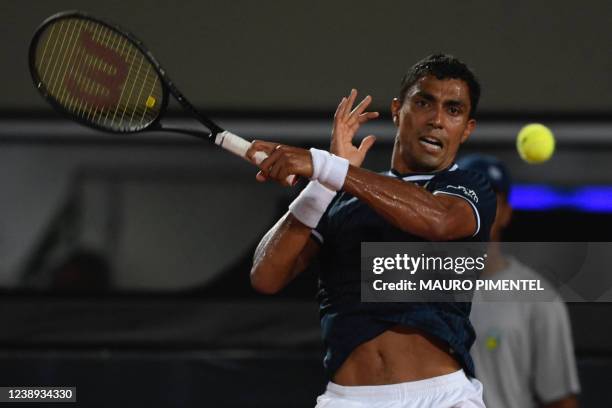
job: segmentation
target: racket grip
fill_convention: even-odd
[[[243,158],[248,161],[251,161],[245,156],[252,143],[228,131],[219,132],[215,137],[215,144]],[[258,150],[253,157],[257,165],[258,165],[269,156],[266,153]],[[286,179],[287,183],[292,186],[296,184],[298,178],[294,175],[289,175]]]

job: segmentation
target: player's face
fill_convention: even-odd
[[[440,80],[433,76],[425,76],[417,81],[407,92],[403,104],[395,98],[392,103],[392,109],[393,119],[397,129],[393,162],[393,167],[399,172],[429,172],[441,170],[451,165],[455,158],[459,147],[468,137],[475,127],[475,120],[469,118],[471,106],[470,101],[469,87],[463,80],[455,79],[444,79]]]

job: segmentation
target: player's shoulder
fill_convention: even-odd
[[[428,190],[434,192],[444,192],[450,194],[455,193],[470,199],[476,203],[490,203],[493,205],[496,201],[496,196],[487,178],[481,173],[469,170],[460,169],[455,167],[450,170],[436,174],[430,181],[427,186]]]
[[[454,182],[465,183],[481,189],[493,190],[486,176],[479,172],[467,169],[462,169],[458,167],[454,167],[449,170],[438,173],[432,178],[432,182],[441,182],[445,181]]]

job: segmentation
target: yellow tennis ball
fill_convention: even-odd
[[[516,142],[518,153],[522,159],[531,164],[538,164],[547,161],[552,155],[555,149],[555,139],[551,130],[544,125],[535,123],[537,124],[530,124],[525,126],[519,131]]]

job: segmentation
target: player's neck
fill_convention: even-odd
[[[405,159],[402,155],[401,148],[398,140],[396,140],[394,146],[391,159],[391,169],[396,173],[401,175],[418,174],[430,174],[439,172],[444,170],[452,166],[452,162],[447,165],[441,166],[438,168],[423,168],[416,163],[411,163],[410,160]]]
[[[413,174],[432,174],[440,172],[445,170],[451,167],[452,165],[442,167],[433,169],[427,168],[422,168],[415,166],[408,165],[406,162],[400,159],[401,160],[392,160],[391,165],[391,169],[397,174],[403,176]]]

